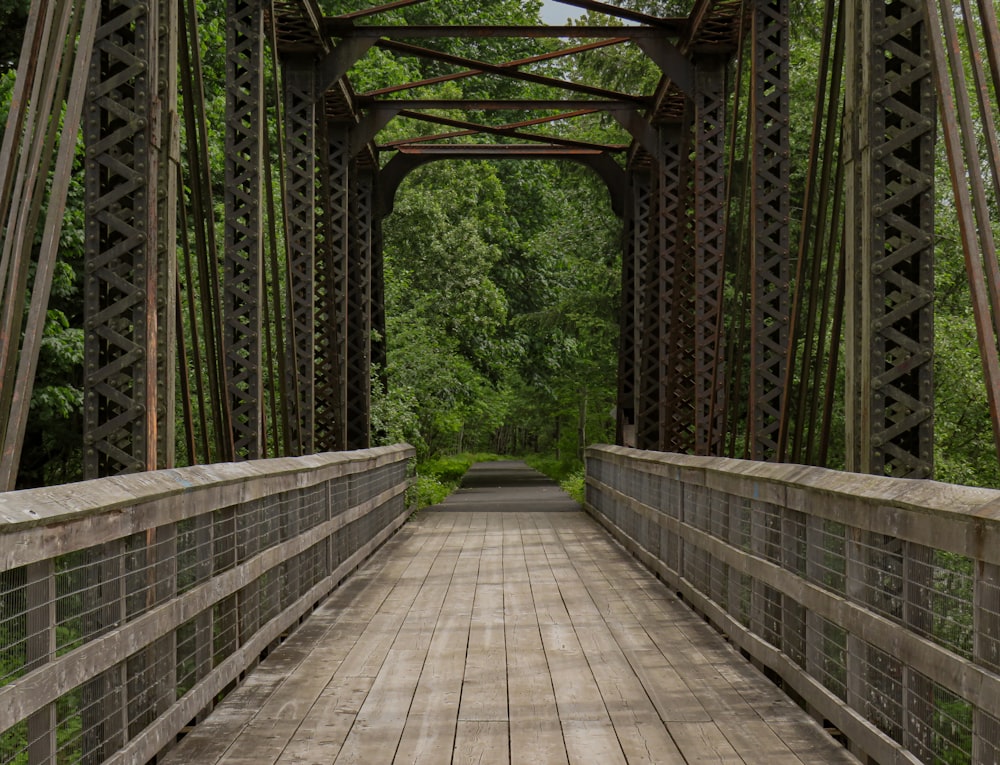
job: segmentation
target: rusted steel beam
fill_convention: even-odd
[[[896,2],[857,0],[846,15],[849,26],[847,109],[848,162],[847,357],[847,469],[858,472],[917,478],[930,478],[933,471],[933,357],[935,94],[929,36],[923,0]]]
[[[777,458],[782,403],[785,392],[790,317],[791,237],[790,231],[789,60],[788,0],[756,0],[753,19],[752,116],[753,122],[752,259],[753,265],[750,397],[753,413],[751,421],[751,458],[758,460],[769,460]]]
[[[433,136],[424,136],[397,140],[384,143],[378,148],[390,150],[412,144],[422,143],[443,138],[452,138],[463,137],[478,134],[483,126],[475,125],[469,129]],[[496,129],[512,130],[555,122],[580,116],[596,113],[600,110],[588,109],[529,120],[524,120],[503,125]],[[412,119],[421,120],[429,122],[436,122],[439,118],[418,112],[401,112],[399,116],[405,116]],[[543,135],[537,138],[545,138]]]
[[[629,100],[539,99],[502,99],[490,100],[468,99],[394,99],[381,101],[369,98],[358,97],[358,103],[361,108],[372,110],[388,109],[393,110],[453,110],[476,111],[564,111],[594,109],[608,112],[634,110],[637,104],[646,103],[646,99]]]
[[[634,10],[613,5],[595,0],[556,0],[562,4],[598,12],[618,18],[652,26],[659,26],[672,27],[678,19],[660,17]]]
[[[406,43],[385,40],[375,43],[378,47],[398,53],[456,65],[474,68],[486,73],[592,96],[602,98],[626,101],[631,100],[641,103],[644,97],[619,92],[522,71],[510,66],[502,66],[432,50]]]
[[[721,338],[722,306],[725,264],[725,183],[726,133],[725,128],[726,96],[724,88],[724,59],[710,59],[699,63],[695,104],[695,147],[694,210],[696,271],[695,276],[695,451],[705,455],[721,455],[724,447],[723,376],[720,372],[724,363]]]
[[[534,63],[552,60],[606,47],[618,45],[628,42],[628,38],[618,38],[579,45],[539,55],[508,62],[498,65],[502,68],[514,68]],[[430,85],[453,81],[478,75],[484,72],[480,69],[471,69],[465,71],[398,85],[367,92],[359,95],[369,97],[392,94]]]
[[[372,170],[359,171],[356,165],[352,175],[350,210],[350,250],[347,275],[348,293],[346,394],[347,398],[346,445],[349,450],[368,448],[370,444],[371,406],[372,261],[373,218],[375,198],[375,176]]]
[[[263,71],[264,12],[262,0],[227,0],[227,86],[225,225],[225,274],[224,278],[226,341],[225,353],[229,371],[228,392],[231,403],[235,450],[237,459],[258,459],[263,456],[264,443],[262,359],[263,237],[262,187],[264,110]]]
[[[453,138],[465,135],[490,134],[531,141],[535,141],[568,148],[587,149],[609,152],[622,151],[628,148],[627,146],[590,143],[553,136],[526,133],[511,126],[489,126],[416,112],[403,111],[397,116],[435,124],[466,129],[458,133],[441,134],[436,136],[424,136],[397,142],[393,145],[381,145],[378,149],[400,148],[404,146],[447,138]],[[519,125],[525,122],[533,122],[541,124],[537,121],[524,121],[515,125]]]
[[[317,174],[317,121],[316,74],[313,62],[310,58],[286,60],[283,71],[286,169],[286,237],[289,252],[288,277],[291,302],[288,320],[289,342],[286,348],[286,374],[293,378],[286,382],[286,390],[295,392],[294,401],[289,402],[287,415],[290,420],[290,441],[301,455],[314,453],[315,379],[315,297]]]
[[[627,38],[631,40],[640,39],[656,39],[679,36],[686,28],[688,18],[666,19],[657,27],[635,26],[525,26],[505,25],[491,26],[469,25],[401,26],[359,26],[328,17],[324,24],[325,33],[332,37],[345,38],[394,39],[484,38],[603,39]]]
[[[156,185],[160,160],[157,105],[159,53],[158,4],[135,2],[112,3],[104,0],[91,71],[91,86],[84,127],[88,156],[86,168],[87,228],[84,294],[85,314],[84,474],[89,478],[155,469],[157,465],[157,379],[169,367],[172,349],[158,347],[157,319],[159,288]]]
[[[427,0],[397,0],[394,2],[382,4],[377,6],[335,16],[332,18],[344,20],[351,20],[368,17],[396,9],[410,6],[427,2]]]
[[[333,451],[346,449],[347,398],[348,266],[350,255],[350,184],[351,166],[349,124],[325,122],[321,148],[322,210],[322,251],[316,265],[316,308],[315,327],[316,375],[315,448],[319,451]]]
[[[495,157],[511,156],[516,157],[551,157],[555,158],[577,156],[601,156],[605,154],[602,149],[586,148],[570,148],[529,144],[442,144],[444,145],[401,147],[399,153],[407,155],[440,156],[458,156],[466,158]]]

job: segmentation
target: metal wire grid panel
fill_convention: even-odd
[[[5,554],[0,569],[0,763],[100,763],[124,751],[134,761],[148,761],[173,741],[180,728],[204,712],[291,627],[405,519],[408,447],[391,447],[362,452],[306,458],[301,468],[288,460],[188,469],[84,484],[82,501],[74,495],[76,487],[3,495],[0,500],[4,518],[39,517],[56,510],[60,529],[14,521],[0,527]]]
[[[982,507],[1000,507],[1000,492],[854,475],[788,465],[763,466],[745,462],[643,452],[617,447],[597,447],[588,452],[587,508],[643,560],[755,659],[773,671],[817,714],[843,732],[855,752],[879,762],[966,763],[994,761],[1000,739],[996,695],[1000,687],[1000,576],[989,541],[1000,529]]]

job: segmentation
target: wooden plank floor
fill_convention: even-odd
[[[166,758],[165,763],[324,765],[399,763],[512,763],[530,765],[596,763],[796,765],[858,763],[703,622],[554,488],[529,479],[512,488],[494,489],[486,479],[435,511],[421,513],[368,562]]]

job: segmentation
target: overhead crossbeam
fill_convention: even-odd
[[[633,100],[637,103],[642,103],[645,98],[603,88],[595,87],[522,71],[511,66],[501,66],[437,51],[410,44],[386,40],[375,43],[378,47],[398,53],[460,66],[471,67],[482,72],[582,94],[623,101]]]
[[[324,32],[331,37],[347,39],[425,39],[460,38],[483,39],[487,38],[602,39],[627,38],[631,40],[646,39],[661,39],[665,36],[677,37],[687,29],[687,18],[663,19],[661,24],[655,27],[637,26],[528,26],[502,25],[490,26],[468,25],[388,26],[359,26],[328,17],[324,24]]]

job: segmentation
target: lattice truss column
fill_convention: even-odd
[[[256,459],[263,456],[262,307],[263,294],[262,283],[263,241],[262,186],[264,106],[263,101],[263,0],[227,0],[227,33],[226,84],[227,88],[225,194],[225,293],[226,357],[229,370],[228,390],[231,401],[236,458]]]
[[[379,197],[376,177],[375,197],[372,224],[372,253],[371,290],[372,312],[372,364],[377,367],[379,379],[384,391],[387,386],[387,353],[384,263],[384,239],[382,227],[382,217],[379,207]]]
[[[661,137],[670,141],[663,144],[664,170],[664,190],[671,195],[661,201],[673,252],[672,277],[665,368],[667,432],[668,439],[665,447],[668,451],[689,452],[695,450],[696,396],[695,378],[696,322],[696,259],[694,182],[696,171],[692,148],[694,107],[688,102],[680,125]]]
[[[169,186],[160,187],[161,176],[170,175],[168,163],[177,101],[172,71],[160,71],[174,62],[173,37],[161,23],[172,6],[165,1],[103,1],[84,115],[86,209],[85,308],[84,473],[88,478],[154,469],[172,463],[173,387],[164,381],[175,373],[173,335],[164,325],[174,323],[172,293],[175,254],[173,214],[176,195],[168,196]]]
[[[283,68],[286,167],[286,226],[289,254],[289,291],[291,299],[286,365],[288,401],[286,408],[290,422],[292,448],[298,454],[309,454],[314,452],[315,366],[315,275],[316,267],[317,129],[316,69],[313,57],[292,57],[285,61]]]
[[[724,393],[722,323],[722,305],[725,264],[725,204],[726,194],[725,171],[726,140],[725,121],[726,105],[724,60],[708,58],[698,62],[694,114],[695,126],[694,230],[695,234],[695,329],[694,335],[695,425],[695,450],[698,454],[721,455],[724,444]]]
[[[634,173],[633,186],[632,240],[630,244],[633,257],[633,335],[631,346],[633,357],[631,366],[634,377],[635,435],[636,447],[644,449],[656,448],[655,438],[656,416],[659,406],[657,384],[647,359],[650,348],[648,338],[649,334],[656,331],[658,324],[657,307],[648,284],[655,281],[652,241],[652,227],[655,221],[653,208],[655,199],[650,168],[643,168]]]
[[[659,326],[655,355],[658,383],[658,449],[670,451],[681,451],[689,447],[689,436],[691,432],[691,418],[684,415],[693,411],[690,407],[679,406],[674,386],[690,387],[690,374],[677,365],[677,351],[680,338],[691,337],[681,326],[685,306],[690,304],[690,282],[685,284],[677,277],[684,272],[683,261],[690,262],[690,251],[685,245],[690,243],[685,233],[690,230],[688,217],[681,201],[687,199],[684,150],[687,144],[682,123],[671,123],[659,127],[659,155],[656,170],[657,179],[656,232],[659,263],[656,288],[659,304]]]
[[[791,276],[790,252],[789,135],[789,43],[788,0],[756,0],[753,21],[753,202],[752,234],[753,248],[752,334],[751,345],[753,354],[750,383],[750,398],[753,407],[751,457],[757,461],[777,458],[782,403],[787,365],[790,318],[789,284]]]
[[[348,125],[336,122],[324,121],[321,168],[323,214],[320,221],[322,233],[321,256],[316,263],[315,403],[315,447],[317,451],[344,450],[347,445],[347,390],[347,281],[350,246],[350,137]]]
[[[347,449],[367,449],[370,444],[371,397],[372,247],[374,191],[374,170],[354,171],[350,210],[350,250],[348,267],[347,368]]]
[[[849,250],[847,261],[848,304],[847,413],[848,469],[860,472],[919,478],[933,475],[933,321],[934,147],[936,128],[936,100],[922,0],[853,0],[847,11],[848,69],[847,137]]]
[[[638,374],[638,384],[636,388],[636,445],[641,449],[660,449],[660,415],[663,405],[660,395],[660,343],[663,332],[662,320],[664,309],[660,288],[660,270],[663,266],[659,232],[659,201],[661,193],[659,172],[655,161],[649,170],[649,186],[648,221],[643,233],[645,249],[636,268],[636,297],[639,302],[639,315],[637,323],[639,346],[639,355],[636,370]]]
[[[629,195],[623,222],[622,257],[622,274],[618,382],[618,396],[616,426],[616,442],[620,445],[635,446],[636,381],[636,371],[635,366],[637,357],[635,345],[636,337],[636,228],[639,224],[637,218],[639,172],[634,170],[629,173],[628,191]]]

